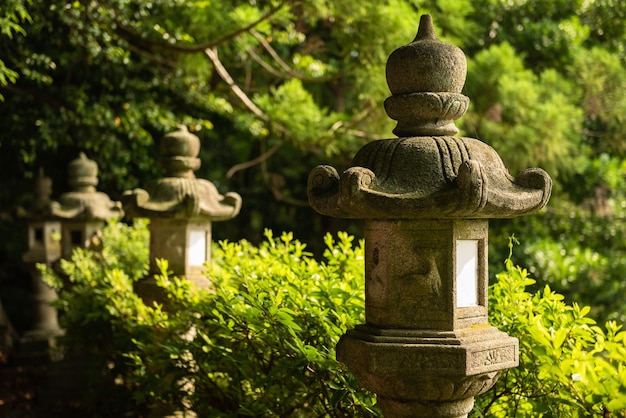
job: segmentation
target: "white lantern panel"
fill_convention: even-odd
[[[206,260],[207,238],[207,232],[204,230],[191,230],[189,233],[188,264],[191,266],[202,266]]]
[[[478,240],[456,240],[456,304],[458,308],[476,306],[478,305]]]

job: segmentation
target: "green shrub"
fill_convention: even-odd
[[[147,306],[133,293],[133,282],[144,274],[145,264],[132,266],[127,258],[129,249],[124,237],[138,228],[144,230],[144,224],[131,228],[116,223],[105,229],[99,251],[78,250],[70,262],[61,263],[68,286],[48,272],[49,279],[59,290],[59,305],[64,313],[61,324],[67,329],[68,345],[76,347],[90,346],[89,354],[95,358],[90,371],[96,378],[91,382],[94,394],[113,385],[128,392],[115,412],[111,406],[111,417],[128,407],[130,395],[135,409],[164,407],[176,410],[192,409],[201,416],[299,416],[378,416],[374,396],[360,388],[346,367],[335,360],[335,345],[346,329],[363,321],[363,243],[354,246],[352,237],[340,232],[336,240],[327,234],[324,260],[318,263],[290,233],[277,238],[267,231],[265,241],[257,247],[247,242],[221,243],[213,249],[213,261],[207,273],[213,285],[211,290],[196,289],[187,280],[167,276],[167,262],[161,262],[162,274],[155,279],[166,295],[165,306]],[[110,379],[101,379],[104,370],[110,370]],[[118,259],[110,255],[119,249]]]
[[[554,196],[548,209],[536,215],[498,222],[501,233],[489,239],[503,250],[499,255],[490,250],[490,258],[498,264],[506,255],[506,241],[513,231],[533,231],[524,238],[524,242],[516,252],[516,258],[520,264],[528,267],[530,272],[543,283],[547,283],[555,291],[565,296],[565,301],[591,307],[589,316],[602,324],[610,320],[626,326],[626,304],[623,296],[626,292],[626,281],[623,277],[626,269],[626,183],[626,160],[602,154],[597,159],[577,167],[580,172],[567,190],[569,198]],[[491,232],[496,234],[496,229],[492,227]]]
[[[148,263],[148,244],[149,236],[146,222],[138,221],[133,228],[121,223],[111,223],[104,230],[102,236],[93,238],[90,249],[76,248],[71,260],[62,260],[55,270],[40,264],[46,281],[58,291],[59,299],[55,302],[60,314],[60,322],[65,331],[63,344],[66,351],[67,367],[76,371],[75,382],[78,394],[67,394],[68,400],[72,402],[79,396],[86,413],[92,416],[116,416],[121,405],[132,403],[132,383],[122,378],[132,370],[123,354],[134,349],[132,338],[142,339],[149,338],[151,327],[141,326],[140,318],[149,318],[156,322],[159,315],[157,310],[144,306],[139,298],[133,291],[133,283],[145,275]],[[138,405],[136,410],[140,411],[146,408]]]
[[[548,285],[534,293],[526,292],[526,287],[534,285],[536,281],[529,277],[527,270],[513,265],[510,254],[505,263],[506,270],[498,274],[496,283],[490,288],[490,321],[500,329],[520,340],[520,367],[505,371],[494,387],[488,392],[477,398],[473,416],[504,417],[525,416],[532,417],[626,417],[626,333],[614,322],[608,321],[604,330],[587,316],[591,308],[563,302],[563,296],[552,291]],[[513,237],[510,247],[512,251]]]
[[[148,234],[145,222],[131,227],[115,223],[104,229],[100,244],[90,250],[76,250],[71,261],[61,262],[62,276],[46,270],[47,280],[58,289],[62,324],[65,328],[68,357],[90,360],[82,364],[89,378],[81,392],[87,394],[81,406],[92,416],[143,416],[149,410],[192,410],[202,417],[256,416],[307,417],[379,416],[374,395],[360,388],[349,371],[335,360],[335,345],[345,330],[364,320],[363,246],[344,233],[324,238],[327,249],[319,262],[289,233],[276,238],[266,230],[266,240],[257,247],[245,241],[216,244],[207,274],[213,285],[211,290],[199,290],[185,280],[167,275],[167,262],[161,261],[162,274],[155,279],[164,292],[164,305],[147,306],[132,290],[135,282],[146,275]],[[493,389],[477,398],[473,416],[506,417],[585,417],[589,416],[622,417],[626,415],[626,334],[610,321],[604,331],[587,316],[589,309],[563,303],[563,297],[546,287],[535,294],[526,290],[535,283],[524,269],[513,266],[510,256],[490,291],[490,320],[495,326],[520,339],[520,367],[505,372]]]

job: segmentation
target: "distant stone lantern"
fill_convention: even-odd
[[[70,162],[68,166],[68,182],[72,190],[60,196],[59,200],[51,203],[51,214],[62,223],[62,258],[70,258],[75,248],[88,248],[92,239],[99,234],[106,221],[121,218],[123,214],[121,203],[112,201],[107,194],[95,190],[98,183],[98,166],[94,161],[87,158],[85,154],[81,152],[78,158]]]
[[[183,276],[202,287],[209,286],[203,274],[203,265],[210,260],[210,252],[212,236],[211,226],[213,222],[232,219],[239,213],[242,201],[237,193],[231,192],[221,195],[213,184],[207,180],[196,178],[194,173],[200,166],[201,162],[198,156],[200,149],[200,142],[198,137],[187,130],[186,126],[180,125],[178,130],[165,136],[160,145],[162,163],[166,172],[166,177],[154,181],[147,185],[146,189],[137,189],[126,192],[123,198],[125,210],[129,218],[148,218],[150,222],[150,271],[152,275],[160,273],[156,263],[156,259],[166,259],[173,274]]]
[[[475,396],[488,390],[496,381],[502,370],[518,365],[518,341],[488,324],[488,285],[487,254],[489,218],[509,218],[536,212],[547,204],[551,191],[551,178],[541,169],[528,169],[512,178],[494,149],[477,139],[453,136],[459,132],[453,121],[465,113],[470,99],[461,94],[466,74],[466,58],[459,48],[443,43],[436,37],[430,15],[423,15],[414,41],[394,51],[387,61],[387,81],[392,94],[385,102],[386,113],[398,123],[393,132],[400,138],[375,141],[366,145],[355,155],[351,167],[340,175],[332,166],[319,166],[310,173],[308,189],[310,203],[315,210],[328,216],[365,219],[365,237],[366,323],[346,332],[337,346],[337,358],[346,364],[363,386],[376,393],[384,415],[391,417],[466,417],[473,407]]]
[[[35,180],[34,198],[27,206],[17,208],[18,216],[27,222],[28,232],[28,249],[23,255],[23,260],[27,267],[31,276],[32,294],[34,305],[34,322],[28,334],[45,337],[57,335],[60,331],[57,312],[51,304],[57,297],[56,292],[43,281],[37,264],[41,263],[50,266],[61,257],[61,223],[52,217],[50,208],[52,189],[52,180],[44,175],[41,169],[38,176]]]

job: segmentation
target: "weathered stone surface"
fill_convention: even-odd
[[[200,167],[200,161],[197,157],[200,150],[200,142],[198,137],[189,132],[185,126],[180,126],[178,130],[165,136],[160,144],[162,163],[166,171],[166,177],[150,182],[145,188],[125,192],[123,197],[124,207],[129,218],[142,217],[150,219],[150,273],[159,274],[156,259],[166,259],[169,263],[169,269],[176,275],[184,276],[202,287],[209,286],[203,274],[203,263],[210,261],[211,233],[212,222],[229,220],[235,217],[240,211],[242,200],[237,193],[231,192],[221,195],[213,184],[206,180],[196,178],[194,171]],[[147,278],[143,283],[149,286],[153,279]],[[156,289],[153,285],[153,289],[143,293],[149,293]],[[159,299],[157,295],[148,298]]]
[[[42,340],[47,350],[47,343],[51,337],[60,334],[57,309],[52,306],[52,302],[57,299],[56,291],[49,286],[43,281],[41,271],[36,267],[39,262],[50,266],[62,256],[61,240],[62,226],[60,221],[54,218],[51,208],[52,180],[40,170],[39,174],[34,183],[34,197],[29,204],[17,209],[18,217],[26,221],[28,228],[28,248],[22,258],[31,277],[31,290],[33,313],[33,322],[27,334],[28,338]],[[28,346],[22,340],[23,347]]]
[[[444,136],[425,136],[374,141],[363,147],[353,159],[353,166],[340,175],[331,166],[319,166],[310,173],[308,186],[310,203],[317,212],[330,216],[348,218],[404,218],[427,219],[454,218],[509,218],[536,212],[546,205],[550,196],[552,181],[545,171],[537,168],[527,169],[514,178],[508,172],[497,153],[488,145],[476,139]]]
[[[414,93],[435,92],[443,92],[460,93],[464,85],[466,76],[466,59],[462,50],[455,46],[440,41],[435,34],[432,19],[429,15],[424,15],[421,19],[415,39],[410,43],[398,48],[389,55],[387,62],[386,77],[389,88],[393,95],[401,95]]]
[[[400,137],[419,135],[453,135],[459,132],[453,121],[464,114],[469,103],[469,99],[461,93],[466,78],[466,59],[462,51],[455,46],[441,42],[435,34],[430,16],[426,15],[421,19],[416,37],[412,42],[393,51],[387,61],[386,77],[392,96],[385,101],[385,109],[391,118],[399,122],[393,133]]]
[[[212,183],[206,180],[186,177],[171,177],[160,179],[148,185],[145,190],[141,189],[132,190],[132,196],[125,196],[125,204],[127,208],[129,217],[144,217],[148,218],[163,217],[184,219],[193,218],[201,218],[213,221],[222,221],[231,219],[237,215],[241,206],[241,199],[237,193],[229,192],[223,197]]]
[[[121,218],[123,214],[121,203],[112,201],[105,193],[99,192],[95,189],[98,182],[98,167],[95,162],[87,158],[84,153],[80,153],[79,157],[71,162],[68,167],[68,182],[73,191],[62,194],[57,202],[51,202],[51,212],[54,217],[62,220],[85,221],[104,221],[115,218]]]
[[[53,217],[51,208],[52,180],[48,177],[46,177],[41,169],[34,183],[32,199],[26,204],[17,208],[17,216],[28,224],[28,249],[23,256],[24,263],[50,263],[55,261],[61,257],[61,244],[59,239],[61,232],[61,222]]]
[[[169,270],[178,275],[183,276],[202,287],[207,286],[208,282],[203,274],[204,268],[204,263],[209,261],[212,237],[211,222],[205,221],[196,221],[173,218],[152,218],[150,224],[150,273],[159,273],[156,262],[158,258],[168,260]],[[197,236],[199,240],[194,248],[192,240]]]
[[[330,216],[348,218],[409,218],[414,219],[467,218],[509,218],[536,212],[546,205],[550,197],[552,182],[548,174],[539,168],[526,169],[516,177],[512,177],[493,148],[477,139],[451,136],[458,132],[453,121],[465,113],[470,99],[460,94],[465,78],[466,69],[465,58],[460,48],[442,43],[435,37],[430,16],[423,16],[415,41],[391,53],[387,65],[387,79],[393,95],[386,100],[385,107],[390,117],[399,121],[394,133],[401,138],[375,141],[364,146],[355,156],[349,169],[340,175],[332,166],[319,166],[310,173],[308,182],[309,202],[317,212]]]
[[[366,324],[345,333],[337,347],[337,358],[347,365],[362,385],[377,394],[379,406],[388,417],[466,417],[472,408],[475,396],[488,390],[496,381],[501,371],[518,365],[518,341],[488,324],[488,280],[487,267],[488,219],[513,217],[536,212],[546,205],[550,197],[552,181],[548,174],[537,168],[528,169],[513,178],[494,149],[477,139],[452,136],[459,132],[453,122],[467,110],[469,99],[461,94],[466,72],[466,63],[462,50],[436,39],[430,16],[423,16],[414,42],[393,51],[387,63],[387,79],[392,95],[384,102],[388,115],[399,122],[393,132],[400,138],[375,141],[366,145],[355,155],[350,168],[340,174],[331,166],[319,166],[310,173],[308,181],[309,202],[316,211],[329,216],[365,219],[365,260]]]
[[[200,161],[197,157],[200,147],[198,137],[188,132],[186,126],[181,126],[178,131],[165,136],[161,144],[162,163],[166,170],[166,177],[154,181],[148,184],[145,189],[136,189],[125,193],[123,199],[125,209],[129,217],[194,219],[208,221],[222,221],[230,219],[237,215],[241,207],[241,198],[237,193],[231,192],[221,195],[212,183],[203,179],[197,179],[194,173],[200,166]]]
[[[383,329],[367,325],[358,326],[344,335],[337,347],[339,360],[349,365],[355,365],[355,375],[362,373],[372,376],[392,374],[404,378],[419,379],[419,375],[473,376],[518,366],[518,340],[487,324],[452,331]],[[382,387],[373,391],[386,390]]]
[[[386,417],[465,417],[473,406],[473,397],[487,391],[495,382],[503,369],[518,366],[518,341],[488,326],[474,330],[452,333],[441,333],[407,332],[403,335],[397,332],[361,327],[344,335],[337,346],[337,359],[346,364],[362,385],[377,394],[378,403]]]
[[[98,234],[107,220],[120,218],[124,215],[121,203],[112,201],[107,194],[95,190],[98,183],[98,167],[95,162],[87,158],[84,153],[80,153],[79,157],[71,162],[68,167],[68,182],[72,190],[61,195],[58,200],[50,203],[50,212],[53,218],[61,221],[62,231],[62,257],[69,258],[76,247],[87,247],[91,244],[91,240]]]
[[[369,325],[382,328],[433,330],[454,330],[487,323],[487,246],[488,226],[486,220],[436,220],[418,221],[406,220],[365,220],[365,254],[366,320]],[[455,243],[459,240],[476,240],[479,250],[476,271],[476,305],[467,307],[456,307],[457,296]]]

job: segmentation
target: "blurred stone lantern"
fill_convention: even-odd
[[[194,173],[200,166],[201,162],[198,156],[200,149],[200,142],[198,137],[188,131],[186,127],[181,125],[178,130],[165,136],[161,142],[160,147],[162,162],[167,175],[148,184],[145,189],[137,189],[125,192],[123,199],[126,213],[129,218],[148,218],[150,222],[150,275],[160,274],[156,263],[156,259],[167,259],[170,272],[176,275],[183,276],[201,287],[205,287],[209,284],[203,273],[203,265],[210,260],[212,222],[229,220],[235,217],[240,211],[242,200],[237,193],[231,192],[221,195],[213,184],[206,180],[196,178]],[[143,285],[149,285],[153,279],[146,278]]]
[[[376,393],[384,415],[392,417],[466,417],[473,406],[475,396],[488,390],[496,381],[502,370],[518,365],[518,341],[488,324],[488,273],[487,269],[488,219],[513,217],[536,212],[547,204],[551,191],[551,178],[542,169],[527,169],[514,178],[508,172],[495,150],[477,139],[453,136],[459,132],[453,121],[465,113],[470,99],[461,94],[466,74],[466,58],[459,48],[443,43],[436,37],[430,15],[423,15],[414,41],[393,51],[387,62],[387,81],[392,94],[385,102],[386,113],[398,123],[394,131],[398,138],[375,141],[364,146],[355,156],[350,167],[340,175],[332,166],[319,166],[310,173],[308,188],[310,205],[319,213],[336,217],[365,219],[365,237],[366,323],[346,333],[337,345],[337,358],[346,364],[364,387]]]
[[[68,182],[72,190],[60,196],[59,200],[51,203],[50,207],[52,216],[62,222],[62,237],[61,242],[63,258],[70,258],[74,249],[78,247],[87,248],[99,233],[107,220],[118,219],[123,216],[121,203],[112,201],[107,194],[95,190],[98,183],[98,166],[94,161],[87,158],[85,154],[81,152],[78,158],[70,162],[68,169]]]
[[[29,204],[17,209],[18,217],[26,221],[28,230],[28,249],[23,255],[23,261],[26,265],[31,276],[32,292],[34,312],[33,324],[28,334],[40,337],[54,336],[60,333],[57,311],[51,304],[56,298],[56,292],[43,281],[37,264],[41,263],[50,266],[61,257],[61,223],[52,217],[50,208],[52,189],[52,180],[44,175],[41,169],[35,181],[34,190],[34,198]]]

